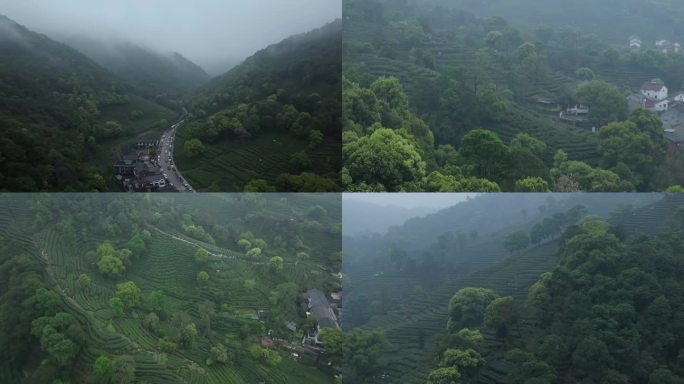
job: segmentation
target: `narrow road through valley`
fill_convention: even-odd
[[[157,154],[157,160],[168,183],[170,183],[177,190],[181,192],[190,192],[194,191],[193,189],[182,176],[176,167],[175,163],[173,160],[173,148],[175,140],[176,129],[186,121],[184,119],[171,126],[171,128],[163,133],[160,139],[159,148]]]

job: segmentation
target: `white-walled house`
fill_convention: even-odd
[[[655,112],[660,112],[667,111],[669,106],[669,101],[668,99],[662,100],[653,100],[647,99],[644,106],[645,108]]]
[[[667,99],[668,95],[668,89],[664,84],[656,82],[650,81],[652,82],[647,82],[642,85],[640,90],[642,95],[651,100],[656,101]]]

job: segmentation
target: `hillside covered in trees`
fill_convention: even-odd
[[[643,12],[636,2],[603,1],[554,7],[557,2],[526,1],[529,7],[506,1],[477,2],[352,0],[344,2],[343,73],[343,185],[347,191],[653,191],[684,184],[680,170],[684,161],[676,139],[667,138],[659,115],[641,108],[630,108],[627,98],[648,81],[659,81],[677,90],[684,83],[684,54],[665,52],[645,43],[641,50],[629,49],[629,35],[642,33],[640,26],[648,21],[664,31],[657,39],[676,38],[680,25],[675,12]],[[618,39],[596,30],[595,18],[601,18],[605,30],[617,24],[635,29]],[[558,19],[570,14],[586,23],[562,23],[552,17],[554,13]],[[582,117],[561,120],[561,114],[582,109]],[[625,12],[644,23],[629,23]],[[606,7],[619,10],[616,20]],[[667,6],[682,11],[680,6],[670,1]],[[528,21],[515,16],[525,13]],[[643,30],[643,36],[656,35]]]
[[[317,324],[301,310],[302,292],[313,287],[329,293],[339,291],[340,250],[340,196],[330,195],[282,194],[257,195],[253,194],[153,194],[149,195],[115,194],[4,194],[0,203],[0,383],[254,383],[332,383],[337,372],[321,361],[304,357],[301,340]]]
[[[402,226],[389,229],[387,235],[344,237],[343,263],[345,294],[343,328],[383,329],[387,341],[369,367],[353,383],[549,383],[652,382],[679,382],[683,331],[678,329],[682,288],[674,277],[682,264],[681,223],[684,199],[677,194],[567,194],[554,196],[535,194],[486,194],[428,216],[409,220]]]
[[[177,52],[165,54],[153,51],[129,42],[109,42],[83,36],[72,36],[63,39],[68,45],[78,50],[109,71],[132,84],[135,84],[140,91],[162,100],[166,98],[180,99],[187,93],[193,91],[208,81],[210,77],[203,69]]]
[[[225,74],[215,78],[188,98],[189,121],[179,132],[179,144],[175,150],[178,164],[189,181],[200,190],[215,191],[340,191],[339,173],[340,167],[340,99],[341,43],[342,23],[338,20],[313,31],[291,37],[261,50]]]
[[[35,33],[5,17],[0,15],[0,123],[3,129],[3,136],[0,140],[0,190],[17,191],[73,191],[110,190],[111,166],[120,156],[124,144],[143,134],[156,135],[166,128],[179,113],[179,103],[170,98],[156,94],[117,77],[77,51],[46,36]]]

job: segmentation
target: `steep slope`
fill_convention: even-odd
[[[110,42],[105,42],[80,36],[82,37],[71,37],[63,40],[68,44],[83,53],[108,70],[141,89],[149,92],[154,96],[161,94],[176,98],[197,88],[209,80],[209,75],[199,66],[178,53],[163,54],[141,47],[129,42],[116,43]]]
[[[625,45],[630,34],[637,34],[650,44],[657,39],[678,39],[684,32],[684,24],[682,18],[684,11],[677,0],[604,0],[600,1],[584,0],[570,2],[559,0],[527,0],[519,1],[493,0],[485,1],[463,0],[439,0],[434,2],[450,7],[458,7],[481,16],[501,16],[511,20],[514,24],[527,29],[552,26],[570,26],[583,29],[616,43]]]
[[[516,231],[529,231],[533,225],[562,212],[569,212],[575,205],[583,205],[589,215],[607,217],[620,205],[629,204],[635,208],[634,217],[641,216],[641,212],[649,212],[649,205],[663,198],[662,194],[635,195],[631,194],[586,194],[565,195],[552,203],[547,199],[547,195],[525,194],[522,204],[512,204],[507,195],[491,194],[473,199],[424,218],[410,220],[403,226],[394,228],[383,238],[361,239],[344,238],[343,271],[351,283],[345,285],[345,295],[343,325],[347,327],[384,328],[391,345],[382,352],[377,367],[377,375],[366,379],[365,383],[425,383],[428,373],[437,363],[436,359],[446,339],[447,307],[449,300],[455,292],[464,287],[482,287],[491,289],[501,296],[511,295],[517,300],[524,300],[531,285],[537,281],[540,275],[557,267],[560,239],[555,235],[521,252],[512,254],[503,247],[505,236]],[[481,383],[502,382],[497,365],[502,360],[498,356],[494,365],[486,365]],[[495,352],[500,346],[500,340],[488,333],[485,338],[486,352]],[[392,247],[405,250],[404,266],[397,269]],[[466,234],[462,241],[444,236],[450,232]],[[516,327],[511,333],[518,336],[520,330]],[[519,211],[524,208],[529,209],[526,216]],[[467,231],[475,231],[473,237]]]
[[[258,52],[225,74],[214,79],[195,93],[187,102],[191,115],[190,120],[179,133],[181,140],[176,148],[177,161],[184,174],[194,186],[207,190],[241,191],[251,180],[260,179],[279,190],[337,190],[340,164],[341,22],[336,21],[314,31],[291,37]],[[182,143],[192,138],[199,139],[204,145],[204,151],[200,153],[186,151]]]
[[[107,166],[91,161],[95,154],[118,136],[137,134],[141,130],[148,129],[161,118],[172,118],[174,112],[133,95],[131,88],[82,54],[45,36],[33,32],[5,17],[0,15],[0,124],[3,128],[3,136],[0,140],[0,190],[19,191],[46,190],[50,191],[106,189],[107,170],[115,159],[106,159]],[[147,124],[143,127],[140,122],[130,125],[129,111],[144,110],[148,113],[143,120]],[[116,130],[104,124],[105,119],[118,123]]]
[[[94,372],[95,361],[100,356],[134,360],[130,382],[169,383],[332,383],[330,368],[305,360],[293,360],[285,347],[301,348],[300,339],[283,328],[284,319],[303,323],[296,301],[300,292],[311,287],[324,287],[337,280],[332,274],[337,268],[340,243],[330,228],[340,223],[340,196],[298,194],[294,196],[275,195],[183,194],[5,194],[0,200],[0,335],[0,383],[52,383],[57,378],[79,384],[110,381]],[[54,349],[30,332],[35,319],[56,314],[66,318],[74,318],[71,334],[77,347],[68,339],[61,344],[73,348]],[[136,250],[118,276],[102,274],[96,264],[96,251],[106,241],[116,248]],[[117,314],[110,301],[123,281],[131,282],[141,290],[142,301],[125,313]],[[283,340],[283,349],[267,353],[273,359],[267,362],[253,352],[264,335]],[[262,244],[263,254],[248,258],[237,241],[247,236]],[[180,337],[179,331],[188,325],[195,330],[191,345],[168,348],[169,339]],[[36,294],[39,287],[44,289],[44,305],[19,304]],[[283,255],[282,270],[277,273],[266,264],[273,255]],[[310,207],[323,206],[328,214],[316,217],[316,229],[312,229]],[[227,350],[228,361],[218,361],[211,350],[222,344]],[[199,262],[194,257],[201,246],[209,252],[207,261]],[[263,323],[252,318],[263,308],[270,316]],[[310,259],[297,261],[295,254],[300,251],[310,252]],[[129,238],[141,236],[145,239],[135,249]],[[211,277],[202,284],[196,279],[202,270]],[[156,325],[143,320],[151,317]]]

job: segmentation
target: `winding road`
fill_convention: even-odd
[[[159,148],[157,154],[157,160],[168,183],[170,183],[177,190],[181,192],[195,192],[191,185],[185,180],[177,168],[173,158],[173,148],[175,140],[176,129],[182,125],[186,119],[182,119],[161,135]]]

